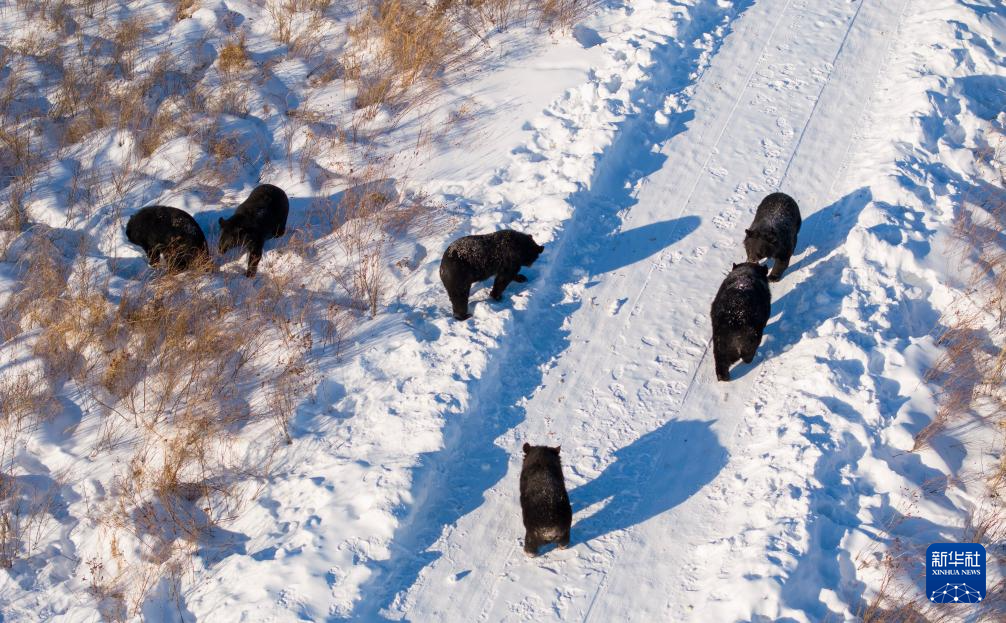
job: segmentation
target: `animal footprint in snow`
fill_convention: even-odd
[[[736,215],[725,211],[720,213],[712,219],[715,226],[721,229],[729,229],[736,221]]]
[[[794,130],[792,126],[789,122],[785,117],[778,117],[776,120],[776,126],[780,131],[783,136],[788,138],[794,135]]]
[[[780,146],[773,141],[764,138],[761,142],[763,153],[766,157],[777,158],[781,156],[782,150]]]
[[[694,261],[699,259],[703,257],[707,253],[708,249],[704,246],[700,246],[692,250],[691,256],[689,259],[689,263],[694,263]]]
[[[723,179],[728,173],[727,169],[720,167],[710,167],[708,170],[710,174],[714,177],[718,179]]]

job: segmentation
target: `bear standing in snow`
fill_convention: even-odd
[[[761,342],[764,329],[770,316],[771,296],[768,281],[768,267],[757,263],[733,264],[733,269],[722,283],[712,304],[711,311],[713,334],[713,350],[717,380],[730,381],[729,367],[739,359],[751,363]]]
[[[520,499],[523,521],[526,530],[524,548],[525,553],[530,556],[536,556],[540,547],[549,543],[556,542],[561,550],[569,545],[572,516],[571,506],[565,486],[560,459],[560,447],[534,446],[524,442],[523,448],[524,456],[520,480]]]
[[[778,281],[788,266],[796,246],[798,233],[802,222],[798,205],[793,198],[783,193],[773,193],[764,198],[757,209],[754,220],[746,232],[744,243],[748,262],[758,262],[764,258],[772,258],[774,262],[768,281]]]
[[[522,266],[531,266],[545,248],[537,244],[530,235],[507,229],[489,234],[465,236],[456,240],[449,245],[443,256],[439,272],[452,304],[454,318],[461,320],[469,319],[468,306],[471,287],[474,283],[496,276],[490,294],[495,301],[501,300],[503,292],[512,280],[522,284],[528,279],[519,273]]]
[[[209,248],[203,232],[193,217],[183,210],[166,206],[149,206],[141,209],[129,218],[126,228],[126,237],[130,242],[139,246],[146,252],[149,265],[154,266],[163,261],[169,271],[184,271],[200,260],[209,262]]]
[[[228,219],[219,218],[221,230],[219,249],[222,254],[237,246],[249,251],[249,258],[246,276],[251,277],[256,274],[266,240],[284,236],[289,209],[289,201],[285,191],[273,185],[264,184],[256,187],[245,201],[238,206],[233,216]]]

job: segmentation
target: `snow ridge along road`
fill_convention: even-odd
[[[774,300],[792,300],[796,271],[822,259],[835,233],[819,221],[853,144],[904,4],[873,0],[808,7],[806,2],[765,0],[754,4],[700,3],[670,17],[675,26],[631,96],[635,110],[600,159],[590,187],[568,197],[574,211],[558,245],[550,247],[545,283],[504,337],[510,342],[473,392],[472,406],[450,437],[448,448],[428,466],[421,503],[407,530],[396,536],[402,551],[430,549],[418,558],[393,557],[378,576],[387,588],[357,610],[370,615],[401,589],[385,616],[434,621],[462,612],[469,620],[730,620],[752,616],[751,607],[768,616],[815,614],[816,602],[786,604],[776,578],[789,575],[808,537],[807,475],[793,469],[808,444],[800,428],[786,425],[785,386],[774,381],[785,364],[785,350],[806,328],[788,314],[777,320],[753,365],[735,367],[733,383],[717,384],[705,357],[709,338],[708,305],[731,262],[743,261],[743,230],[761,197],[780,187],[799,200],[806,220],[794,268],[773,289]],[[575,516],[572,548],[528,562],[519,549],[522,530],[515,494],[522,442],[561,444]]]

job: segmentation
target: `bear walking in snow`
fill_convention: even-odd
[[[511,281],[526,282],[527,278],[519,273],[522,266],[530,267],[543,251],[544,247],[536,243],[530,235],[507,229],[489,234],[467,236],[457,239],[449,245],[443,256],[439,272],[452,304],[454,318],[461,320],[469,319],[468,307],[471,285],[495,276],[490,295],[494,300],[501,301],[503,292]]]
[[[571,506],[565,486],[560,457],[560,447],[534,446],[524,442],[523,448],[524,456],[520,480],[520,499],[523,522],[526,530],[524,548],[525,553],[530,556],[536,556],[540,547],[555,542],[561,550],[569,545],[572,516]]]
[[[141,209],[129,218],[126,228],[126,235],[128,240],[144,249],[150,265],[154,266],[163,262],[167,269],[173,271],[183,271],[191,267],[200,260],[209,262],[209,249],[204,233],[193,217],[183,210],[166,206],[149,206]]]
[[[774,259],[772,271],[768,277],[769,281],[778,281],[788,266],[796,246],[798,233],[802,222],[798,205],[793,198],[783,193],[773,193],[764,198],[757,209],[754,220],[746,232],[744,243],[748,262],[758,262],[765,257]]]
[[[222,254],[237,246],[249,251],[249,258],[246,276],[251,277],[256,274],[266,240],[284,236],[289,209],[289,201],[285,191],[273,185],[264,184],[256,187],[245,201],[238,206],[233,216],[228,219],[219,218],[221,230],[219,249]]]
[[[738,359],[751,363],[761,342],[764,329],[770,316],[771,296],[768,281],[768,267],[757,263],[733,264],[733,269],[722,283],[712,304],[711,311],[715,367],[717,380],[730,381],[729,369]]]

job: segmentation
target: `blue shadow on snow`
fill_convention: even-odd
[[[581,518],[572,526],[571,539],[573,543],[583,543],[615,531],[625,529],[646,521],[682,503],[714,479],[728,461],[728,454],[711,429],[711,422],[672,420],[614,453],[616,460],[598,476],[570,492],[571,503],[576,514],[604,500],[605,505],[589,516]]]

